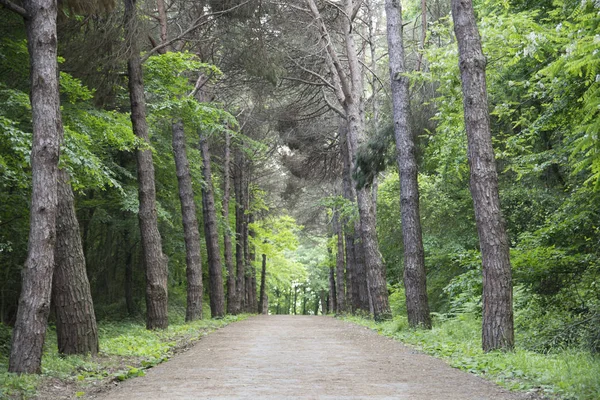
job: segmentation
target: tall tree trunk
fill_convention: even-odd
[[[56,317],[56,327],[59,354],[87,354],[96,355],[98,351],[98,333],[90,287],[86,271],[86,266],[78,223],[74,205],[74,197],[67,172],[60,169],[58,184],[58,208],[56,224],[55,266],[52,284],[52,302]]]
[[[255,231],[248,226],[248,235],[249,261],[249,268],[250,274],[249,285],[250,287],[248,291],[249,295],[249,300],[248,313],[255,313],[258,307],[257,303],[257,299],[256,276],[256,269],[254,265],[255,259],[256,258],[255,249],[254,245],[252,245],[250,239],[255,237]],[[250,214],[248,218],[249,225],[254,222],[254,214]]]
[[[336,313],[341,314],[346,313],[346,295],[344,281],[345,283],[345,278],[344,269],[345,265],[344,258],[344,245],[342,229],[337,211],[333,221],[335,233],[337,237],[336,271],[336,298],[337,302]]]
[[[266,278],[267,256],[263,252],[262,257],[261,279],[260,288],[260,292],[257,312],[260,314],[261,313],[265,314],[264,309],[265,300],[266,286]]]
[[[385,7],[387,18],[387,31],[390,75],[392,94],[394,126],[394,130],[397,154],[397,162],[401,181],[400,196],[402,230],[404,249],[404,281],[408,319],[409,324],[414,327],[432,328],[427,295],[425,262],[419,206],[418,172],[415,141],[410,125],[410,111],[409,84],[405,67],[403,40],[403,30],[400,0],[386,0]]]
[[[202,271],[200,237],[190,170],[186,149],[186,143],[183,122],[179,121],[172,124],[172,143],[179,189],[179,195],[181,206],[186,252],[187,301],[186,314],[186,321],[193,321],[198,319],[202,319],[202,302],[203,294]]]
[[[342,18],[342,26],[348,62],[348,73],[344,68],[341,63],[336,50],[314,0],[306,0],[308,6],[319,25],[322,40],[326,53],[326,61],[333,78],[334,89],[339,102],[343,107],[348,125],[347,134],[352,170],[354,166],[359,140],[363,139],[365,131],[364,112],[364,102],[362,82],[363,77],[354,40],[352,26],[352,19],[355,3],[351,0],[344,0],[343,7],[347,18]],[[368,188],[364,187],[357,191],[357,201],[359,212],[360,232],[365,258],[370,297],[373,307],[374,316],[376,320],[390,319],[391,313],[388,298],[385,267],[378,246],[376,231],[376,223],[373,212],[373,200]]]
[[[225,131],[225,136],[224,163],[223,167],[224,175],[223,177],[224,185],[222,205],[222,214],[227,228],[224,231],[224,255],[227,274],[227,314],[235,314],[236,310],[235,306],[236,302],[236,279],[233,261],[233,257],[231,235],[229,220],[230,188],[230,179],[231,157],[230,151],[231,145],[231,139],[229,133]]]
[[[236,202],[235,206],[236,220],[236,268],[237,272],[236,281],[236,313],[240,312],[244,309],[245,283],[244,242],[244,216],[245,212],[244,207],[245,202],[244,198],[243,183],[244,176],[243,165],[243,155],[240,151],[236,151],[236,158],[234,178],[234,191]]]
[[[23,3],[24,9],[19,10],[25,20],[28,48],[30,59],[30,72],[33,137],[31,157],[32,177],[32,188],[30,208],[30,226],[27,259],[22,274],[22,286],[12,341],[8,372],[25,373],[39,373],[50,305],[56,233],[57,195],[57,186],[59,149],[63,131],[60,113],[58,80],[56,19],[57,13],[57,3],[53,0],[28,0]]]
[[[130,243],[129,235],[126,230],[124,234],[125,256],[125,268],[124,291],[127,312],[130,317],[135,316],[136,310],[135,303],[133,297],[133,254],[134,246]]]
[[[508,350],[514,348],[514,336],[512,294],[512,280],[508,240],[500,208],[497,174],[491,138],[485,75],[486,61],[482,51],[480,38],[477,28],[472,4],[470,0],[452,0],[452,11],[455,32],[459,49],[459,63],[462,84],[465,124],[467,135],[470,172],[470,188],[473,199],[483,265],[483,319],[482,342],[484,351],[499,349]]]
[[[225,305],[224,292],[222,278],[222,271],[216,214],[210,162],[210,154],[208,144],[206,139],[201,133],[200,138],[200,148],[203,161],[203,166],[202,170],[204,181],[202,196],[204,220],[205,237],[207,246],[209,279],[210,301],[211,314],[212,318],[219,318],[224,316],[225,312]]]
[[[165,329],[168,325],[168,294],[167,290],[168,262],[167,257],[163,254],[160,234],[158,228],[156,205],[156,195],[152,151],[148,149],[141,149],[136,151],[139,204],[139,221],[144,259],[146,270],[146,298],[147,318],[146,323],[147,329]],[[138,24],[135,0],[125,0],[125,30],[130,52],[128,62],[129,90],[131,106],[131,117],[134,134],[145,143],[150,144],[146,119],[146,105],[145,101],[141,61],[137,41],[136,25]]]
[[[361,310],[365,312],[370,312],[366,273],[364,259],[364,254],[359,234],[360,228],[360,221],[355,221],[352,227],[346,220],[344,223],[345,229],[344,233],[346,245],[346,265],[348,277],[347,278],[350,295],[349,298],[353,302],[352,307],[352,311]],[[343,178],[342,182],[344,198],[356,204],[356,192],[352,182],[351,162],[347,140],[347,128],[345,122],[340,123],[340,143],[343,165]]]
[[[336,289],[335,272],[333,268],[329,268],[329,295],[328,308],[330,312],[334,312],[337,310]],[[329,252],[331,252],[330,248],[329,250],[328,248]]]

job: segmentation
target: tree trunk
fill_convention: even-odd
[[[212,318],[219,318],[224,316],[225,312],[225,307],[224,292],[222,280],[222,271],[216,214],[210,162],[210,154],[208,144],[206,139],[201,133],[200,138],[200,148],[203,161],[203,166],[202,171],[204,180],[204,184],[202,192],[205,238],[207,247],[211,314]]]
[[[484,351],[499,349],[508,350],[514,348],[514,337],[512,295],[512,280],[509,253],[509,245],[500,208],[496,167],[491,137],[485,77],[486,60],[483,54],[471,0],[452,0],[452,11],[455,32],[459,48],[459,63],[462,84],[465,126],[467,132],[470,173],[470,188],[473,199],[483,265],[483,319],[482,342]]]
[[[250,242],[250,238],[255,238],[255,232],[248,225],[248,236],[247,243],[249,254],[248,259],[249,257],[248,267],[249,265],[249,281],[248,298],[248,302],[247,313],[253,313],[257,312],[258,307],[257,303],[256,286],[256,270],[254,264],[256,255],[255,254],[255,248]],[[249,225],[254,222],[254,215],[250,214],[248,218]]]
[[[41,368],[41,360],[50,305],[56,233],[57,195],[57,186],[59,149],[63,131],[60,113],[58,80],[56,19],[57,15],[57,3],[52,0],[29,0],[24,2],[28,49],[30,58],[30,72],[33,136],[31,157],[32,177],[32,188],[30,208],[30,226],[27,259],[22,274],[22,286],[12,341],[8,371],[18,373],[39,373]]]
[[[244,307],[245,283],[244,243],[244,235],[243,231],[244,221],[244,205],[245,203],[243,189],[243,156],[240,151],[236,151],[236,158],[234,178],[234,191],[236,202],[235,206],[236,218],[236,268],[237,272],[236,281],[236,313],[239,313]]]
[[[345,228],[346,256],[347,279],[350,295],[348,296],[352,303],[352,311],[360,310],[370,312],[366,273],[364,259],[364,254],[359,234],[360,228],[360,221],[355,221],[352,228],[346,220],[344,223]],[[347,128],[345,122],[342,121],[340,128],[340,142],[343,165],[343,178],[342,182],[344,198],[356,204],[356,192],[352,182],[351,162],[349,152],[349,147],[347,141]]]
[[[52,287],[52,302],[56,317],[56,325],[58,348],[59,354],[87,354],[96,355],[98,351],[98,333],[90,287],[86,271],[86,266],[78,223],[75,212],[73,192],[69,180],[69,174],[65,171],[60,169],[58,184],[58,207],[56,228],[55,265]]]
[[[327,295],[325,291],[326,290],[321,290],[320,293],[320,297],[321,309],[322,315],[327,315],[328,313],[328,308]]]
[[[179,195],[181,206],[186,252],[187,301],[186,314],[186,321],[193,321],[198,319],[202,319],[202,301],[203,295],[202,272],[200,237],[190,170],[186,149],[186,143],[183,122],[179,121],[172,125],[172,143],[179,189]]]
[[[329,268],[329,297],[328,308],[331,312],[335,312],[336,309],[337,311],[336,290],[335,273],[333,268]]]
[[[397,154],[397,162],[400,175],[400,197],[402,230],[404,249],[404,282],[409,326],[415,327],[432,328],[427,295],[425,262],[419,206],[418,172],[415,141],[410,125],[410,112],[409,83],[406,74],[404,55],[401,5],[399,0],[386,0],[385,6],[387,18],[387,28],[389,63],[393,108],[394,130]]]
[[[125,253],[125,269],[124,290],[126,306],[128,315],[131,317],[135,315],[136,311],[135,303],[133,297],[133,254],[134,246],[131,245],[127,231],[125,231],[124,237]]]
[[[164,329],[168,327],[168,294],[167,290],[168,262],[167,257],[163,254],[160,234],[158,228],[156,205],[156,195],[152,151],[148,149],[139,149],[137,153],[137,167],[139,206],[139,221],[143,254],[146,270],[146,298],[147,318],[146,323],[147,329]],[[137,33],[135,28],[138,22],[135,0],[125,0],[125,23],[126,35],[130,51],[128,63],[129,88],[131,107],[131,117],[134,134],[145,143],[150,144],[146,119],[146,105],[145,101],[141,61],[137,43]]]
[[[223,179],[224,183],[222,206],[222,214],[227,228],[224,231],[224,255],[227,274],[227,314],[235,314],[236,310],[235,306],[236,302],[236,280],[235,271],[233,263],[233,257],[231,235],[229,220],[230,188],[230,172],[231,158],[230,154],[231,140],[229,133],[225,132],[225,136],[224,163],[223,167],[224,175]]]
[[[336,270],[336,298],[337,302],[336,313],[341,314],[346,313],[346,300],[345,302],[346,295],[344,283],[345,280],[344,271],[345,264],[344,259],[344,246],[343,235],[341,225],[336,211],[333,222],[335,231],[337,238]]]
[[[262,257],[262,264],[261,275],[260,292],[258,306],[258,313],[265,313],[264,310],[265,296],[266,286],[266,276],[267,256],[263,252]]]

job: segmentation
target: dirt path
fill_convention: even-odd
[[[331,318],[304,316],[258,316],[226,327],[208,336],[187,352],[177,356],[168,362],[148,370],[146,376],[125,381],[117,387],[95,398],[116,400],[201,399],[380,399],[441,400],[476,399],[517,399],[522,398],[484,380],[452,368],[440,360],[418,353],[390,339],[378,335],[371,330]]]

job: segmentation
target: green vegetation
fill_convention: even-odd
[[[52,379],[61,379],[77,397],[83,395],[90,386],[115,380],[121,381],[136,376],[143,376],[145,370],[169,359],[172,355],[189,346],[216,329],[223,327],[233,322],[245,319],[247,315],[243,314],[236,316],[228,316],[222,319],[195,321],[191,323],[183,323],[182,317],[171,323],[168,329],[148,331],[142,321],[120,322],[104,322],[99,324],[101,353],[96,357],[82,356],[62,356],[57,353],[55,331],[50,329],[47,336],[41,375],[18,375],[7,372],[10,337],[10,328],[0,324],[0,398],[28,399],[36,395],[36,389]]]
[[[481,320],[472,314],[462,314],[451,318],[445,315],[436,315],[432,330],[419,330],[409,329],[406,317],[397,317],[392,321],[377,323],[369,319],[351,316],[342,319],[375,329],[379,333],[396,339],[428,354],[442,358],[454,367],[484,377],[512,390],[534,391],[552,398],[556,396],[565,399],[596,399],[600,390],[600,359],[588,352],[569,349],[560,349],[544,354],[533,352],[518,345],[514,352],[503,352],[499,351],[484,353],[481,348]]]

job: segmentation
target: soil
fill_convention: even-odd
[[[355,399],[398,399],[425,400],[492,399],[497,400],[526,399],[529,395],[512,393],[490,382],[451,367],[441,360],[419,353],[412,349],[363,327],[326,317],[304,316],[257,316],[221,329],[203,339],[187,352],[177,355],[167,362],[146,371],[146,376],[125,381],[103,393],[88,395],[87,398],[107,400],[210,399]]]

